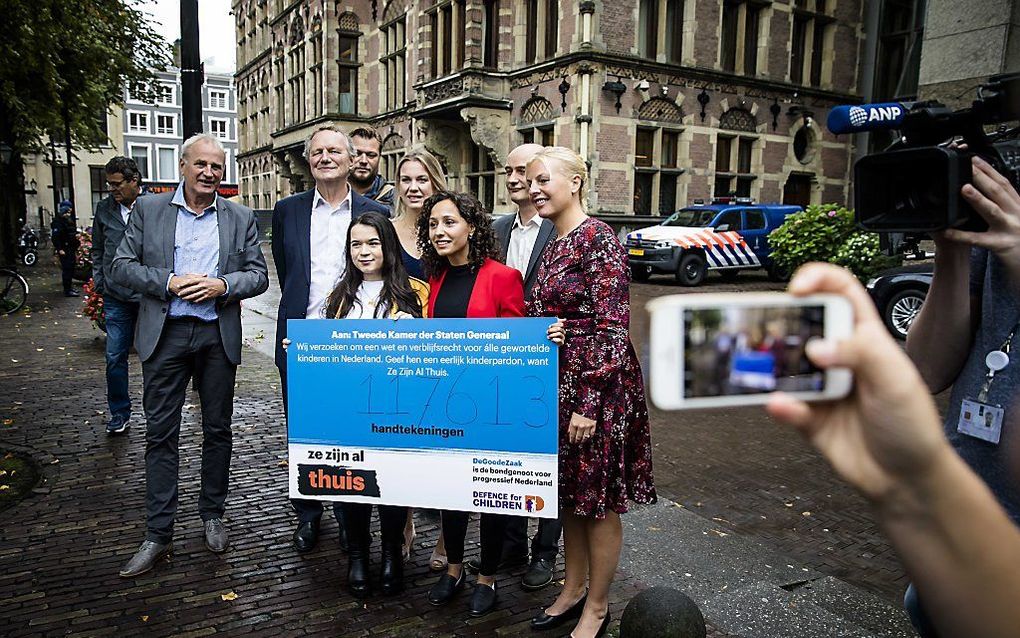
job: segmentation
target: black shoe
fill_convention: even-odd
[[[382,564],[380,577],[382,593],[387,596],[394,595],[404,590],[403,573],[403,560],[402,549],[399,543],[394,545],[388,544],[384,544],[382,551]]]
[[[580,617],[586,602],[587,594],[585,594],[570,608],[564,613],[557,615],[549,615],[544,610],[537,616],[532,619],[530,625],[533,630],[539,631],[552,629],[560,626],[566,622]]]
[[[486,585],[480,583],[476,584],[469,603],[469,612],[472,617],[480,617],[485,615],[495,608],[498,598],[495,581],[490,585]]]
[[[522,587],[527,590],[532,591],[538,590],[550,584],[553,579],[555,564],[555,560],[536,559],[531,564],[525,573],[522,578]]]
[[[435,606],[443,605],[449,602],[462,589],[465,578],[465,573],[462,569],[460,576],[456,578],[452,576],[448,573],[444,573],[436,584],[429,590],[427,598],[429,603]]]
[[[498,572],[507,571],[528,563],[528,555],[521,555],[501,560],[497,568]],[[480,558],[473,558],[465,563],[466,567],[472,574],[478,574],[481,568]]]
[[[367,547],[351,547],[348,556],[348,573],[347,578],[349,591],[357,598],[363,598],[370,595],[369,576],[368,578],[369,566],[369,553]]]
[[[78,297],[80,296],[78,292],[77,291],[72,289],[73,290],[66,291],[64,294],[65,297]]]
[[[171,543],[161,544],[154,541],[146,540],[141,545],[139,549],[119,573],[121,577],[128,578],[138,576],[147,572],[153,568],[160,559],[172,553],[172,547]]]
[[[106,433],[109,435],[119,434],[124,432],[129,427],[130,421],[129,417],[113,416],[106,426]]]
[[[300,523],[294,533],[293,538],[293,545],[296,551],[303,553],[311,551],[316,546],[318,538],[320,521],[317,519],[310,521]]]

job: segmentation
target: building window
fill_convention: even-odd
[[[228,109],[228,92],[219,90],[209,90],[209,104],[210,108],[219,109]]]
[[[406,141],[399,133],[392,133],[383,140],[381,147],[381,167],[380,172],[384,177],[388,183],[393,184],[396,180],[396,167],[405,153]]]
[[[338,109],[340,113],[349,114],[356,114],[357,101],[356,97],[358,68],[358,38],[359,34],[346,33],[338,38],[339,47],[338,66],[339,73],[338,96],[339,100]]]
[[[554,125],[550,125],[530,127],[519,129],[522,144],[527,143],[536,143],[545,146],[555,146],[555,132]]]
[[[149,134],[149,114],[142,112],[128,112],[128,130],[132,133],[140,133]]]
[[[735,196],[740,197],[750,197],[752,184],[756,178],[752,171],[752,161],[757,142],[757,138],[724,134],[719,134],[716,144],[716,174],[713,195],[717,197]]]
[[[406,101],[406,15],[402,15],[382,28],[385,38],[384,56],[382,60],[385,72],[385,102],[387,111],[403,107]]]
[[[150,179],[149,162],[149,147],[145,145],[130,144],[129,147],[129,155],[136,163],[139,169],[140,176],[142,180]]]
[[[558,47],[559,35],[559,0],[526,0],[526,35],[525,60],[530,63],[555,56]]]
[[[296,43],[288,55],[289,75],[288,85],[291,99],[290,124],[304,123],[306,117],[305,84],[305,72],[306,68],[304,42],[302,38],[298,38]]]
[[[826,39],[829,33],[834,28],[835,20],[829,13],[833,0],[796,0],[794,5],[791,46],[791,55],[790,78],[792,83],[822,86],[825,61]]]
[[[469,192],[475,193],[480,201],[487,210],[491,212],[495,202],[496,167],[488,151],[470,141],[470,150],[471,154],[469,172],[466,174]]]
[[[679,167],[680,130],[665,128],[639,127],[636,132],[634,158],[635,170],[634,215],[670,215],[677,209],[677,179],[683,171]]]
[[[682,59],[684,0],[641,0],[639,10],[638,55],[655,61],[660,52],[664,54],[666,62],[680,64]],[[661,19],[664,14],[665,20]]]
[[[433,78],[442,77],[462,68],[465,60],[465,49],[466,33],[465,29],[466,11],[466,0],[451,0],[431,11],[430,18],[432,41],[431,70]]]
[[[229,139],[229,135],[228,120],[220,118],[209,118],[209,123],[210,133],[214,136],[221,139]]]
[[[286,113],[286,103],[284,61],[280,51],[275,62],[275,74],[277,83],[275,88],[276,100],[276,128],[279,129],[285,128],[287,120]]]
[[[156,114],[156,133],[160,135],[167,135],[176,136],[176,115],[170,114]]]
[[[926,0],[886,0],[882,6],[879,46],[877,55],[882,64],[878,66],[873,93],[874,101],[894,100],[899,101],[916,99],[918,86],[921,46],[923,35],[926,7]]]
[[[499,45],[499,21],[500,5],[499,0],[485,0],[483,8],[483,66],[487,68],[496,68],[498,65],[499,55],[498,51]]]
[[[323,39],[321,29],[321,24],[310,39],[310,46],[312,50],[312,55],[313,61],[310,71],[312,75],[312,117],[314,118],[323,113]]]
[[[92,210],[95,210],[97,205],[109,194],[109,187],[106,180],[105,166],[89,166],[91,193]]]
[[[172,106],[175,105],[175,85],[164,84],[160,84],[157,89],[156,98],[156,104],[161,105],[168,105]]]
[[[756,74],[757,66],[762,6],[751,0],[725,0],[722,13],[720,63],[723,70],[748,75]]]
[[[176,147],[168,147],[158,146],[156,151],[157,169],[157,179],[160,181],[174,182],[178,181],[177,170],[177,151]]]

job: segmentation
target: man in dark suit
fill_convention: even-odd
[[[277,321],[275,362],[280,371],[286,412],[287,408],[287,362],[282,343],[286,337],[287,319],[321,318],[325,301],[342,272],[345,264],[347,230],[352,220],[370,210],[389,216],[388,208],[357,193],[349,184],[348,177],[356,154],[350,138],[340,129],[330,124],[315,130],[305,143],[305,152],[315,184],[312,189],[280,200],[274,208],[272,219],[272,251],[281,292]],[[299,521],[293,537],[294,548],[300,552],[310,551],[316,545],[323,508],[322,502],[312,499],[291,499]],[[340,547],[348,548],[339,504],[333,504],[340,530]]]
[[[541,256],[555,237],[555,228],[551,221],[540,219],[529,195],[525,174],[526,163],[544,147],[537,144],[525,144],[515,148],[508,155],[505,170],[507,189],[511,200],[518,209],[516,214],[505,215],[494,222],[493,227],[498,239],[501,256],[505,264],[520,271],[524,279],[525,300],[530,300]],[[538,530],[531,543],[531,558],[529,567],[522,579],[522,586],[529,590],[541,589],[552,581],[562,527],[559,519],[539,519]],[[503,553],[504,563],[511,564],[528,561],[527,533],[528,518],[514,517],[507,527]]]
[[[178,494],[179,436],[182,410],[189,381],[195,377],[201,405],[203,438],[199,506],[207,549],[217,553],[227,550],[228,538],[222,521],[227,493],[232,442],[231,425],[235,376],[241,355],[241,329],[240,300],[262,294],[268,287],[267,267],[258,240],[254,211],[219,197],[216,192],[225,170],[225,150],[219,141],[208,134],[197,134],[183,143],[179,165],[183,180],[175,192],[138,199],[112,265],[111,279],[141,295],[135,341],[143,370],[143,402],[146,418],[146,490],[147,538],[119,574],[128,578],[149,571],[161,557],[170,552]]]
[[[116,284],[110,276],[112,262],[126,230],[132,209],[140,193],[140,174],[134,159],[119,156],[111,159],[105,166],[105,174],[111,195],[98,203],[94,214],[92,244],[93,278],[95,289],[103,298],[106,333],[106,372],[109,418],[105,431],[111,435],[123,433],[130,424],[131,404],[128,388],[128,355],[132,346],[139,305],[140,294],[129,288]]]

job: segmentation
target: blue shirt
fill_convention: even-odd
[[[178,207],[174,246],[174,264],[173,271],[174,275],[197,274],[205,274],[210,277],[218,277],[219,247],[219,237],[216,205],[218,200],[218,194],[214,199],[213,203],[200,213],[195,213],[188,208],[185,200],[182,182],[177,189],[171,203]],[[193,316],[205,321],[216,321],[218,317],[215,298],[195,304],[172,295],[169,308],[169,316],[174,317]]]

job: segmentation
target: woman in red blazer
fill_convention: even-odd
[[[496,246],[490,215],[472,195],[440,191],[425,200],[418,227],[418,243],[430,284],[428,316],[436,318],[485,318],[522,317],[524,313],[523,280],[519,272],[492,259]],[[481,567],[469,606],[471,616],[483,616],[494,608],[497,600],[495,574],[500,560],[507,515],[482,513],[481,518]],[[429,591],[428,600],[432,605],[443,605],[452,600],[464,584],[464,547],[469,515],[466,511],[442,511],[441,517],[448,562],[447,570]]]

